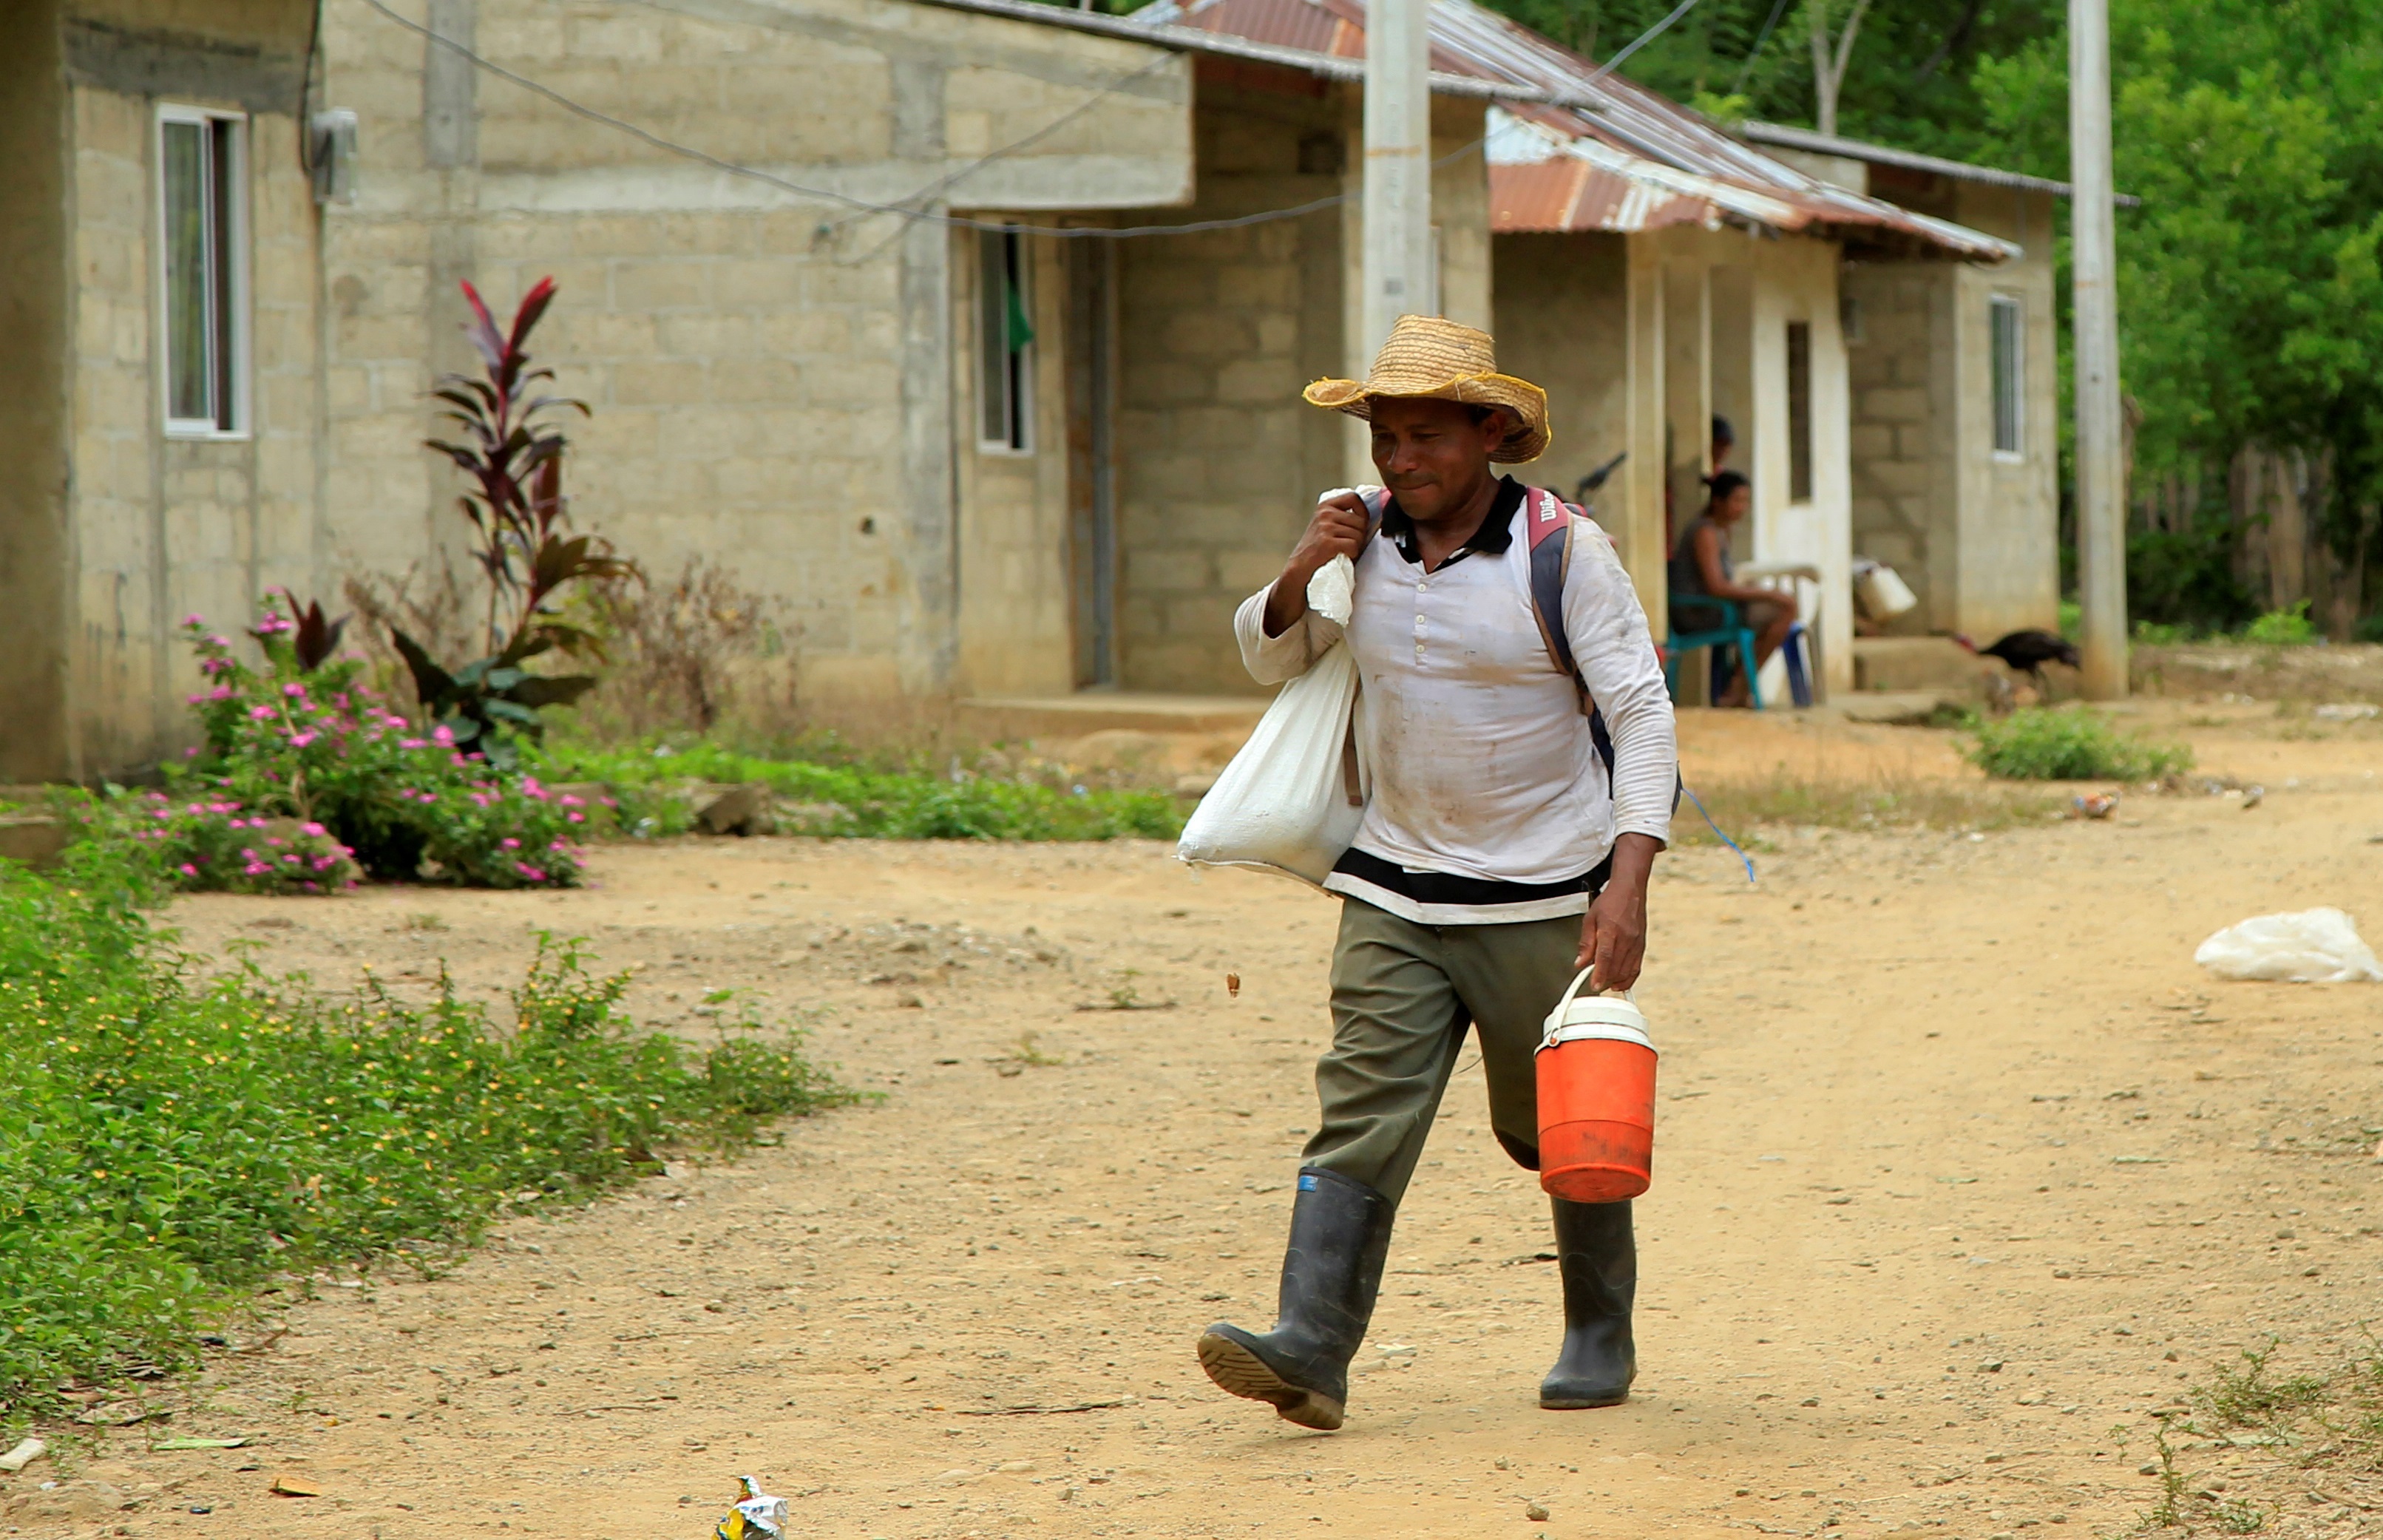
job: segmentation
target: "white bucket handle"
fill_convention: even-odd
[[[1652,1048],[1643,1028],[1624,1027],[1600,1030],[1585,1025],[1577,1027],[1565,1020],[1583,986],[1588,982],[1594,970],[1593,966],[1581,970],[1547,1018],[1539,1050],[1543,1052],[1569,1039],[1568,1034],[1583,1037],[1617,1037]],[[1632,1014],[1644,1020],[1636,1007],[1635,990],[1624,990],[1622,994]]]
[[[1589,980],[1594,971],[1593,962],[1589,967],[1583,968],[1575,978],[1560,1001],[1553,1014],[1559,1016],[1574,1001],[1584,984]],[[1635,989],[1627,989],[1623,992],[1624,1000],[1635,1005]],[[1599,990],[1592,991],[1592,994],[1605,992]]]

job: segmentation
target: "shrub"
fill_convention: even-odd
[[[2243,634],[2245,640],[2254,644],[2282,646],[2302,646],[2313,644],[2317,639],[2317,629],[2310,618],[2310,601],[2303,599],[2289,609],[2267,611],[2250,622]]]
[[[183,886],[290,891],[247,869],[257,864],[290,866],[274,846],[257,847],[257,837],[333,842],[366,873],[379,878],[413,879],[427,858],[452,880],[489,887],[574,886],[582,874],[578,838],[589,816],[578,798],[551,794],[532,776],[512,775],[462,751],[444,724],[423,733],[354,678],[359,664],[343,659],[305,671],[278,600],[271,600],[253,633],[265,650],[265,667],[253,669],[234,657],[228,637],[211,634],[195,615],[184,622],[210,687],[191,697],[206,738],[189,764],[171,768],[166,793],[116,806],[112,823],[155,847]],[[275,819],[296,821],[275,832]]]
[[[472,284],[461,284],[473,315],[464,329],[482,357],[482,375],[442,375],[432,394],[450,407],[442,415],[459,425],[461,441],[426,440],[466,475],[473,488],[457,499],[475,534],[474,560],[488,579],[485,633],[490,654],[451,667],[440,665],[416,637],[392,627],[389,639],[413,675],[423,710],[464,745],[500,766],[510,764],[516,738],[539,738],[544,707],[572,703],[598,684],[591,674],[541,675],[525,665],[544,654],[600,658],[600,646],[589,630],[562,615],[557,605],[574,585],[634,578],[638,571],[595,535],[572,535],[561,474],[568,441],[542,414],[564,407],[586,413],[586,403],[543,391],[553,371],[530,368],[526,341],[555,294],[555,280],[548,277],[524,295],[509,329],[500,329]]]
[[[2092,780],[2148,781],[2189,769],[2191,752],[2180,745],[2156,745],[2118,730],[2104,715],[2087,710],[2028,708],[1999,721],[1982,721],[1973,728],[1969,758],[1994,777],[2019,780]]]
[[[504,1032],[449,984],[419,1009],[374,990],[334,1003],[253,967],[208,983],[142,918],[155,889],[121,845],[80,844],[55,880],[0,868],[0,1406],[43,1407],[59,1381],[191,1361],[198,1332],[272,1276],[336,1264],[365,1267],[397,1253],[421,1268],[508,1208],[586,1199],[648,1169],[669,1144],[735,1148],[758,1137],[764,1119],[852,1099],[805,1058],[796,1034],[765,1033],[749,1021],[709,1050],[635,1029],[619,1007],[627,978],[591,974],[578,943],[542,937]]]

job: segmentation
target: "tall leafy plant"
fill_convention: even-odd
[[[413,675],[421,705],[461,747],[501,764],[512,761],[512,738],[541,736],[541,709],[575,701],[598,683],[593,673],[537,673],[525,665],[546,654],[601,663],[600,639],[560,613],[556,604],[573,584],[638,576],[635,564],[615,556],[601,537],[571,532],[562,472],[568,441],[550,418],[567,408],[587,414],[586,403],[545,391],[554,371],[531,367],[525,342],[555,296],[555,282],[544,277],[524,296],[508,328],[501,329],[471,283],[461,284],[473,316],[464,328],[482,358],[482,373],[444,375],[432,394],[450,408],[442,415],[462,428],[455,440],[428,439],[426,446],[446,455],[472,484],[457,504],[474,529],[474,557],[488,583],[484,655],[450,668],[438,662],[416,639],[392,625],[391,640]]]

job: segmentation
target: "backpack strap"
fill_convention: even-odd
[[[1593,748],[1608,772],[1609,785],[1615,771],[1616,755],[1610,731],[1581,674],[1563,624],[1562,598],[1575,515],[1586,518],[1584,511],[1543,489],[1534,488],[1528,493],[1526,527],[1531,607],[1552,660],[1573,680],[1580,708],[1588,718]],[[1675,775],[1674,810],[1684,784]]]
[[[1571,509],[1550,492],[1533,487],[1525,499],[1525,532],[1529,568],[1529,587],[1534,615],[1550,655],[1559,670],[1573,678],[1585,711],[1595,714],[1562,622],[1562,594],[1571,551]]]

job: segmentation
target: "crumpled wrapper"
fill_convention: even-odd
[[[746,1475],[739,1478],[745,1496],[717,1524],[714,1540],[784,1540],[788,1513],[784,1498],[765,1494],[755,1477]]]

